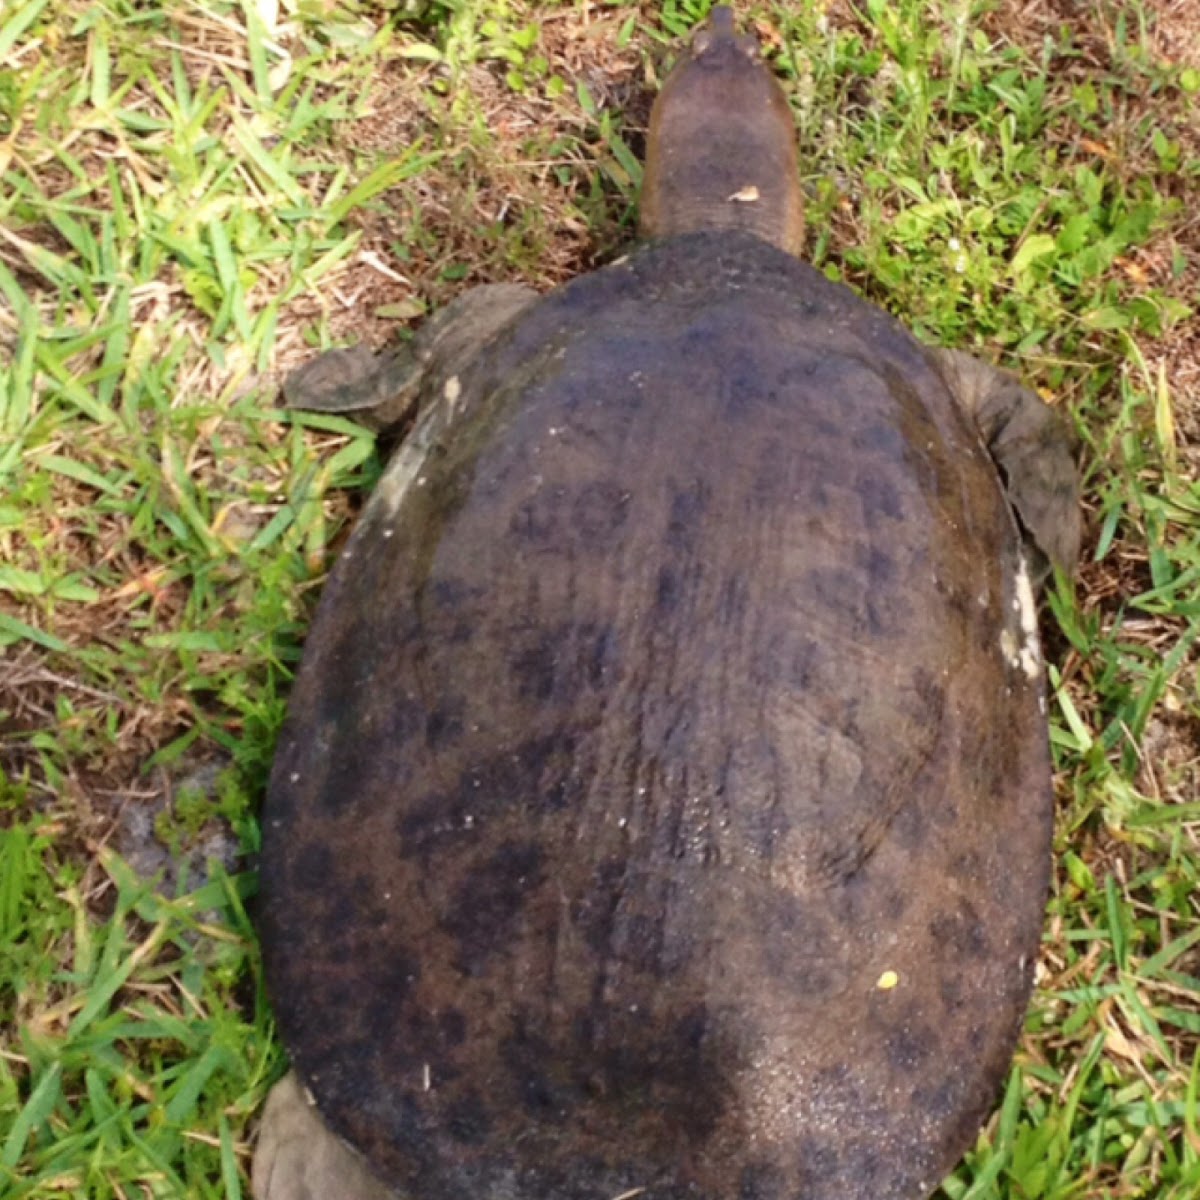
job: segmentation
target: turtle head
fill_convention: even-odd
[[[652,109],[641,205],[640,232],[646,238],[713,229],[743,229],[792,253],[799,253],[803,239],[804,223],[793,120],[785,95],[770,69],[761,59],[755,38],[738,34],[731,9],[719,6],[695,33],[688,52],[670,74]]]

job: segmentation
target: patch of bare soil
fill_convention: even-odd
[[[1200,15],[1193,0],[1159,0],[1150,7],[1154,17],[1154,23],[1151,33],[1157,55],[1164,62],[1179,66],[1200,69]]]
[[[381,345],[396,337],[399,319],[415,324],[424,309],[439,306],[471,284],[520,279],[544,291],[588,267],[624,237],[605,207],[595,202],[595,189],[612,192],[598,171],[598,156],[608,153],[597,137],[597,118],[584,113],[573,98],[550,100],[536,87],[520,93],[507,86],[503,61],[476,63],[455,77],[442,65],[416,67],[406,59],[395,59],[375,76],[367,116],[348,127],[342,152],[389,153],[417,145],[438,151],[442,157],[417,178],[390,189],[382,202],[349,218],[362,234],[360,250],[336,280],[328,298],[298,302],[289,314],[296,325],[317,318],[324,303],[334,339]],[[639,153],[651,97],[642,72],[640,49],[616,45],[622,17],[589,7],[541,13],[540,52],[548,62],[546,74],[586,88],[598,112],[608,114],[617,133]],[[284,334],[280,367],[286,370],[309,353]]]

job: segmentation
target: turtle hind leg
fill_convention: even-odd
[[[1080,555],[1081,521],[1074,437],[1058,414],[1010,374],[963,352],[943,349],[933,351],[938,368],[956,398],[973,419],[1004,480],[1007,496],[1033,551],[1037,573],[1044,576],[1049,562],[1071,575]]]
[[[410,343],[390,347],[376,354],[363,346],[333,349],[319,354],[292,373],[283,384],[284,397],[287,407],[350,417],[371,430],[386,435],[395,431],[422,401],[423,391],[432,373],[457,370],[477,355],[489,340],[537,298],[537,293],[522,284],[478,285],[459,296],[424,324]]]
[[[308,1102],[303,1086],[293,1070],[273,1087],[264,1109],[252,1166],[252,1193],[254,1200],[398,1200],[397,1196],[373,1175],[362,1158],[324,1125],[315,1107]]]

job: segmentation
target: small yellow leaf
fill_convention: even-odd
[[[727,198],[733,202],[749,203],[758,201],[760,197],[759,189],[753,185],[747,185]]]
[[[1114,262],[1132,281],[1140,286],[1149,286],[1150,278],[1147,272],[1139,263],[1126,258],[1116,257]]]
[[[784,40],[778,29],[766,19],[760,18],[753,21],[754,28],[759,40],[774,49],[780,49],[785,45]]]
[[[1105,1026],[1105,1041],[1104,1045],[1106,1050],[1133,1063],[1141,1063],[1142,1056],[1137,1047],[1113,1021]]]
[[[899,974],[893,970],[885,970],[879,978],[876,985],[877,989],[886,991],[894,989],[899,983]]]
[[[118,588],[113,594],[114,599],[125,600],[140,594],[147,594],[156,597],[163,589],[164,581],[172,582],[170,569],[166,567],[159,567],[145,573],[136,575]]]

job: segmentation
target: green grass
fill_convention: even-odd
[[[159,820],[164,839],[178,846],[215,814],[251,853],[266,772],[311,606],[355,504],[379,469],[370,441],[340,420],[282,414],[273,406],[277,377],[321,345],[364,338],[378,344],[471,281],[520,278],[547,287],[614,251],[631,230],[649,88],[699,5],[533,5],[514,0],[338,5],[245,3],[16,0],[0,14],[0,1057],[0,1197],[248,1196],[248,1148],[263,1095],[284,1064],[262,991],[250,920],[254,875],[193,872],[181,898],[137,877],[112,849],[118,815],[207,757],[227,764],[219,794]],[[1048,598],[1059,809],[1056,873],[1038,995],[999,1113],[943,1191],[949,1200],[1200,1197],[1200,653],[1200,343],[1197,336],[1200,63],[1169,60],[1153,1],[1074,7],[1071,21],[1036,27],[1031,9],[972,0],[869,0],[859,6],[760,5],[753,14],[795,105],[810,206],[810,254],[823,269],[901,316],[922,335],[1008,361],[1073,417],[1084,449],[1089,539],[1081,577]]]

